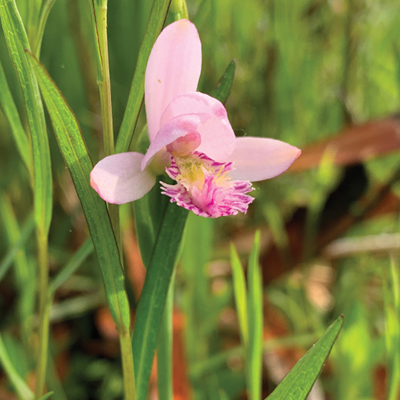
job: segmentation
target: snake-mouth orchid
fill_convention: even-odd
[[[165,172],[177,183],[172,185],[161,182],[161,191],[179,205],[201,216],[213,218],[245,212],[254,198],[246,194],[253,190],[251,181],[260,181],[274,177],[285,171],[301,153],[299,149],[281,141],[267,138],[244,137],[236,138],[222,103],[208,95],[196,91],[201,71],[201,44],[196,27],[189,21],[184,19],[173,23],[163,30],[154,45],[149,58],[145,78],[145,101],[150,145],[146,153],[128,152],[109,156],[100,161],[91,172],[91,185],[106,202],[117,204],[124,204],[141,198],[155,185],[156,175]]]

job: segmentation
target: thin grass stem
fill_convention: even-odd
[[[103,139],[104,155],[107,156],[114,154],[115,150],[114,141],[111,91],[108,48],[107,29],[107,1],[103,1],[101,6],[94,6],[93,12],[95,20],[100,59],[100,71],[98,71],[98,84],[100,97],[103,133]],[[114,232],[121,255],[121,238],[119,216],[119,209],[118,205],[109,204],[108,208]]]

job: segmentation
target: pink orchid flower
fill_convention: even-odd
[[[100,161],[91,172],[91,185],[106,202],[117,204],[122,204],[142,198],[155,184],[157,175],[165,172],[177,183],[173,185],[162,183],[162,193],[170,197],[172,201],[200,216],[215,218],[247,211],[248,206],[254,199],[246,193],[253,190],[251,181],[260,181],[274,177],[285,171],[300,154],[300,150],[286,143],[273,139],[249,137],[236,138],[227,116],[226,109],[221,102],[205,94],[196,91],[201,71],[201,44],[196,27],[190,21],[182,19],[164,28],[154,45],[149,59],[145,77],[145,101],[150,145],[145,155],[135,152],[122,153],[109,156]]]

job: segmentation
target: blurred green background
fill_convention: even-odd
[[[400,378],[400,348],[398,250],[399,246],[398,185],[392,175],[399,167],[398,147],[393,153],[350,166],[334,166],[326,153],[322,167],[311,166],[256,185],[255,200],[247,215],[211,220],[191,216],[176,285],[177,320],[183,319],[182,328],[177,321],[177,375],[182,377],[182,388],[176,383],[176,398],[221,399],[245,398],[243,365],[236,349],[240,342],[233,301],[228,244],[232,239],[246,261],[256,228],[262,229],[262,264],[265,287],[265,345],[263,394],[267,395],[293,364],[339,314],[345,314],[345,326],[313,395],[313,399],[396,399],[389,394],[394,381]],[[203,67],[199,90],[210,94],[232,59],[236,60],[236,76],[226,108],[237,137],[245,135],[277,138],[303,149],[327,137],[334,137],[346,126],[386,118],[398,112],[400,99],[400,3],[395,0],[196,0],[188,1],[189,16],[197,27],[202,41]],[[57,392],[55,399],[120,399],[123,393],[116,341],[103,315],[105,302],[96,259],[91,255],[58,293],[54,305],[51,347],[60,378],[52,366],[48,385]],[[89,1],[57,0],[50,14],[43,39],[41,59],[78,118],[94,163],[102,157],[100,111]],[[120,127],[151,1],[109,1],[108,29],[115,132]],[[2,261],[28,220],[33,205],[29,179],[18,153],[6,118],[0,111],[0,253]],[[35,276],[35,242],[33,234],[0,284],[0,330],[5,333],[10,357],[17,360],[21,374],[29,378],[33,363],[26,349],[33,345],[18,317],[35,305],[18,300],[29,290],[23,282]],[[54,185],[54,207],[50,238],[51,272],[55,274],[86,239],[87,230],[77,197],[48,122]],[[1,32],[0,37],[0,60],[23,122],[27,124],[22,96]],[[387,185],[393,205],[372,220],[359,201],[378,201],[381,185]],[[128,267],[134,269],[131,257],[135,257],[132,208],[130,204],[122,209]],[[340,239],[359,246],[349,253],[325,247]],[[12,399],[6,378],[0,375],[0,398]],[[26,21],[30,0],[16,0],[22,16]],[[335,229],[344,216],[349,222],[345,229]],[[137,132],[146,124],[143,109]],[[393,244],[378,252],[376,243]],[[317,239],[322,236],[332,238],[320,245]],[[134,305],[136,283],[130,294]],[[375,242],[365,240],[372,234]],[[139,279],[132,271],[130,279]]]

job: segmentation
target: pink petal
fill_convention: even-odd
[[[196,150],[205,154],[216,161],[224,161],[233,152],[235,145],[235,135],[229,121],[225,107],[221,102],[210,96],[199,92],[190,92],[177,97],[168,105],[161,118],[161,126],[180,115],[189,114],[203,114],[208,116],[199,126],[197,130],[201,137],[201,144]]]
[[[179,138],[190,133],[196,132],[201,122],[206,119],[209,115],[199,114],[187,114],[175,118],[163,125],[157,135],[152,142],[142,161],[142,170],[144,170],[152,159],[159,151]]]
[[[301,150],[284,142],[275,139],[248,137],[236,138],[236,146],[233,153],[228,160],[234,162],[234,169],[230,174],[232,179],[236,179],[254,181],[259,181],[272,178],[282,173],[289,168],[296,158],[300,156]]]
[[[116,204],[124,204],[142,198],[154,185],[156,180],[154,176],[147,171],[141,171],[141,162],[144,156],[142,154],[133,152],[126,152],[113,155],[106,157],[96,164],[90,175],[90,181],[91,185],[106,202]]]
[[[160,127],[160,119],[162,114],[169,103],[176,97],[186,92],[196,90],[201,70],[201,44],[196,27],[188,20],[182,19],[171,24],[164,29],[156,41],[151,52],[146,70],[145,81],[145,103],[150,140],[154,139]]]

